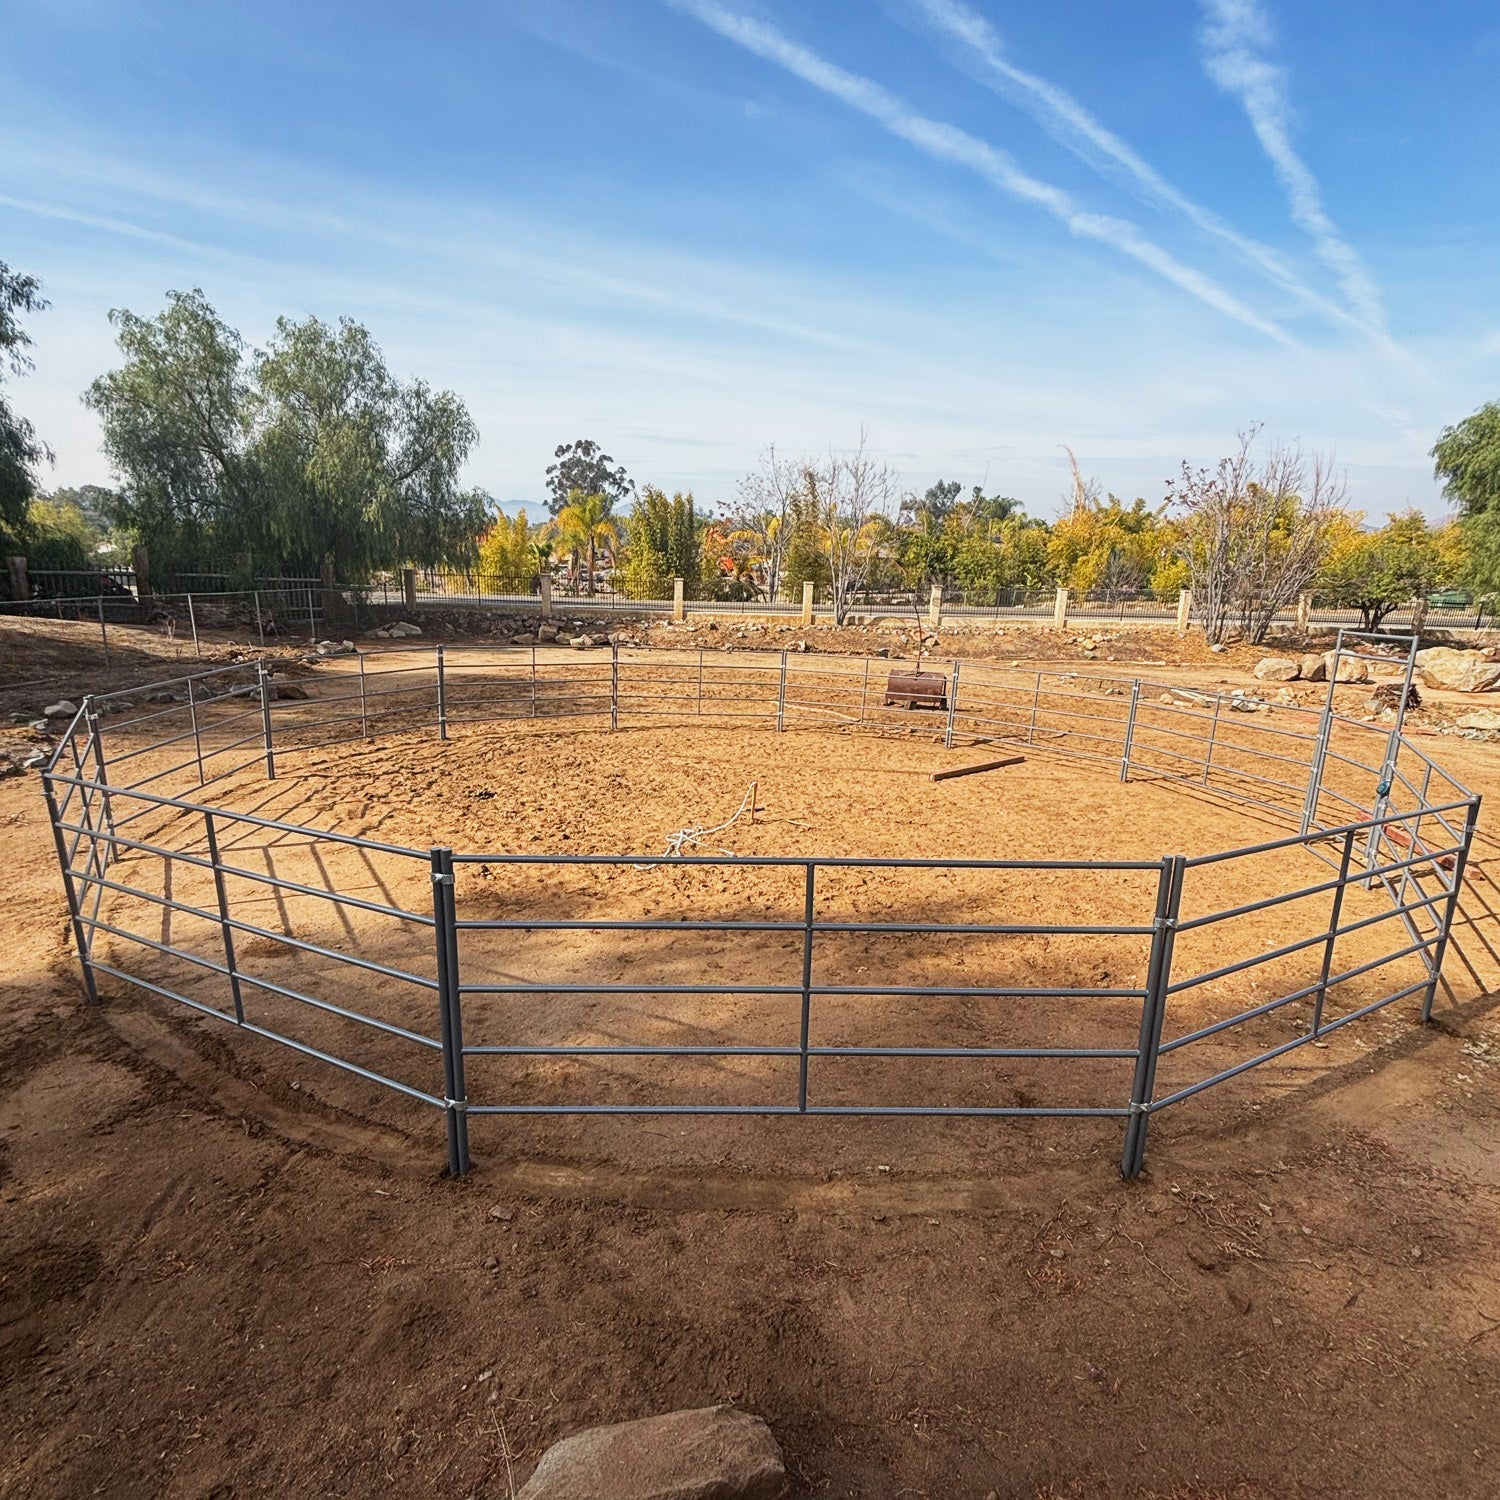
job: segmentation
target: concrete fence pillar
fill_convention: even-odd
[[[29,580],[28,559],[23,555],[15,555],[6,557],[11,596],[16,601],[28,601],[31,596]]]
[[[931,586],[928,608],[928,625],[931,630],[936,631],[940,628],[942,616],[942,604],[943,592],[941,584],[935,583]]]
[[[1191,588],[1185,588],[1180,591],[1177,606],[1177,629],[1179,634],[1185,635],[1190,627],[1192,610],[1193,594]]]
[[[1304,592],[1298,598],[1296,613],[1296,630],[1299,635],[1307,635],[1310,625],[1310,613],[1312,601],[1312,594]]]
[[[1053,619],[1053,628],[1059,630],[1066,630],[1069,593],[1068,589],[1059,586],[1056,592]]]
[[[417,601],[416,596],[416,581],[414,568],[408,567],[403,569],[401,574],[404,599],[406,608],[415,609]]]
[[[672,617],[674,621],[681,622],[685,620],[685,587],[683,578],[678,577],[673,579],[673,602]]]
[[[1410,628],[1413,635],[1420,635],[1424,629],[1429,606],[1428,598],[1424,596],[1418,596],[1413,599],[1411,606],[1411,623]]]
[[[814,618],[814,582],[805,580],[802,587],[802,614],[801,621],[803,625],[812,626]]]
[[[552,596],[552,578],[549,572],[543,571],[539,576],[539,588],[540,614],[542,618],[551,618],[553,613]]]
[[[132,551],[132,562],[138,598],[145,599],[151,592],[151,574],[149,548],[143,544],[137,544]]]

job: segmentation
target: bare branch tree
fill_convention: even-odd
[[[1324,454],[1305,455],[1299,445],[1276,446],[1259,463],[1252,452],[1261,428],[1257,425],[1240,433],[1238,447],[1212,470],[1183,465],[1178,480],[1168,482],[1169,498],[1186,509],[1183,550],[1190,569],[1195,609],[1210,642],[1223,641],[1235,616],[1249,641],[1263,642],[1277,613],[1289,606],[1311,584],[1330,547],[1335,521],[1344,511],[1348,485]]]
[[[773,443],[762,454],[758,468],[739,482],[739,508],[731,518],[732,529],[752,537],[766,569],[766,599],[773,602],[779,595],[795,519],[794,509],[801,478],[809,464],[780,457]]]
[[[890,464],[868,452],[868,434],[862,429],[857,449],[846,455],[830,454],[825,464],[805,466],[801,485],[811,504],[830,575],[831,601],[836,625],[844,624],[854,595],[864,587],[882,545],[891,529],[893,505],[898,497],[899,476]]]

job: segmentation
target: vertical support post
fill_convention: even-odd
[[[468,1145],[466,1088],[462,1034],[453,850],[434,846],[430,853],[433,889],[436,972],[439,1001],[439,1022],[443,1069],[444,1105],[447,1139],[449,1176],[457,1178],[471,1167]]]
[[[25,555],[11,555],[5,558],[10,581],[11,597],[18,602],[30,601],[31,593],[29,578],[29,561]]]
[[[859,719],[860,724],[864,722],[868,697],[868,688],[870,668],[870,658],[866,656],[863,667]]]
[[[190,592],[187,596],[187,604],[191,633],[195,656],[201,658],[202,654],[199,639],[193,597]]]
[[[1319,985],[1316,995],[1311,1026],[1311,1035],[1315,1038],[1320,1035],[1321,1022],[1334,955],[1344,896],[1352,863],[1355,841],[1355,831],[1351,828],[1344,836],[1340,865],[1329,918],[1329,930],[1322,959]]]
[[[784,732],[785,704],[785,699],[787,675],[787,652],[783,649],[780,655],[780,662],[776,728],[778,733]]]
[[[945,748],[952,749],[960,679],[960,663],[955,661],[952,668],[948,691],[948,709],[944,742]]]
[[[102,594],[97,598],[97,613],[101,634],[104,657],[106,666],[110,664],[110,656],[106,621],[104,609],[104,600]]]
[[[227,967],[236,1022],[243,1025],[245,1018],[240,980],[238,974],[233,932],[223,871],[213,816],[206,808],[203,813],[207,845],[212,869]]]
[[[446,741],[448,737],[447,724],[446,699],[445,650],[440,643],[436,648],[437,696],[437,715],[440,740]]]
[[[673,579],[672,614],[673,621],[679,623],[685,621],[685,584],[682,578],[678,577]]]
[[[551,587],[552,581],[550,572],[543,571],[539,577],[539,598],[540,602],[539,613],[541,619],[551,619],[553,612]]]
[[[1209,785],[1209,773],[1214,767],[1214,748],[1218,743],[1218,716],[1225,703],[1222,694],[1214,693],[1214,720],[1209,726],[1209,752],[1203,759],[1203,784]]]
[[[1305,838],[1315,819],[1320,798],[1322,777],[1331,736],[1334,707],[1334,695],[1338,670],[1341,664],[1340,648],[1336,645],[1329,671],[1328,690],[1312,757],[1308,788],[1301,820],[1300,832]]]
[[[1140,688],[1140,679],[1133,679],[1127,722],[1125,732],[1119,779],[1123,783],[1128,781],[1133,740],[1136,725]]]
[[[936,582],[931,585],[928,606],[928,624],[930,629],[935,632],[940,628],[942,616],[943,589],[941,583]]]
[[[62,876],[78,957],[82,970],[87,1003],[92,1006],[100,1004],[92,968],[90,943],[86,940],[84,924],[66,844],[60,824],[60,817],[51,776],[44,772],[42,779],[60,869]]]
[[[803,582],[801,608],[801,623],[805,626],[811,626],[814,622],[814,583],[809,580]]]
[[[314,596],[312,588],[307,588],[307,605],[310,633],[310,645],[315,647],[317,643],[316,619],[314,607]]]
[[[91,695],[84,700],[85,717],[89,727],[90,748],[95,761],[97,783],[99,788],[104,818],[109,832],[112,836],[116,831],[106,765],[99,725],[99,718]],[[100,874],[115,857],[113,844],[107,844],[99,862]]]
[[[533,721],[538,715],[538,694],[537,673],[536,646],[534,642],[530,649],[530,714]]]
[[[266,774],[267,780],[275,780],[275,768],[271,705],[271,691],[269,674],[264,661],[257,661],[257,668],[263,727]]]
[[[1039,670],[1036,675],[1028,729],[1027,744],[1035,744],[1040,691],[1042,675]]]
[[[264,624],[260,601],[260,595],[257,589],[253,594],[253,598],[256,626],[260,645],[263,650],[265,643]]]
[[[704,650],[700,647],[698,655],[697,690],[697,714],[701,717],[703,709]]]
[[[401,570],[404,605],[409,610],[415,610],[417,601],[415,569],[411,567],[406,567]]]
[[[1053,629],[1060,631],[1066,629],[1069,597],[1069,590],[1060,586],[1056,591],[1053,616]]]
[[[1311,593],[1303,592],[1298,597],[1295,620],[1295,628],[1299,637],[1307,637],[1310,627],[1310,614],[1312,599]]]
[[[611,731],[616,731],[618,727],[619,693],[619,650],[618,643],[612,641],[611,646],[610,724]]]
[[[188,676],[187,681],[188,703],[197,769],[200,787],[205,784],[205,777],[202,753],[200,728],[197,716],[193,676]]]
[[[816,862],[809,861],[805,866],[802,984],[799,1051],[799,1083],[798,1106],[800,1112],[806,1113],[808,1102],[809,1051],[814,939]]]
[[[1186,859],[1180,855],[1163,857],[1159,879],[1152,939],[1122,1162],[1122,1176],[1128,1180],[1138,1176],[1144,1164],[1148,1125],[1170,981],[1171,959],[1180,907]]]
[[[1190,629],[1193,597],[1192,588],[1185,588],[1180,591],[1177,606],[1176,627],[1179,635],[1186,635]]]
[[[1469,803],[1462,840],[1455,860],[1449,897],[1445,906],[1440,936],[1431,960],[1431,977],[1423,997],[1421,1017],[1424,1024],[1430,1021],[1436,993],[1458,903],[1480,807],[1480,798],[1476,796]]]
[[[1425,627],[1429,604],[1427,596],[1419,595],[1414,598],[1411,605],[1410,630],[1413,636],[1420,639]]]

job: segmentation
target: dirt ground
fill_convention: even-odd
[[[1500,1383],[1500,1100],[1495,841],[1485,816],[1434,1026],[1420,1028],[1410,1000],[1157,1117],[1144,1178],[1119,1181],[1119,1121],[524,1117],[474,1121],[475,1173],[444,1180],[439,1117],[275,1046],[112,982],[98,1011],[83,1007],[36,777],[0,782],[7,879],[0,891],[0,1199],[1,1489],[16,1496],[508,1495],[550,1441],[588,1424],[728,1400],[770,1421],[804,1495],[1251,1497],[1494,1494]],[[671,729],[547,724],[289,753],[274,785],[247,774],[217,789],[233,806],[425,849],[653,851],[684,824],[727,818],[754,778],[761,812],[711,841],[738,853],[1157,858],[1273,836],[1216,798],[1037,756],[995,775],[931,784],[930,771],[975,757],[914,737]],[[802,896],[776,871],[635,872],[583,882],[495,861],[460,871],[460,916],[782,914]],[[1090,887],[990,876],[937,882],[867,871],[830,880],[820,918],[871,920],[916,905],[947,922],[999,904],[1023,921],[1135,922],[1155,876],[1130,871]],[[703,969],[777,979],[793,955],[780,934],[750,939],[748,952],[555,935],[543,962],[506,931],[465,933],[466,973],[674,976]],[[906,1102],[943,1092],[1002,1104],[1097,1086],[1066,1064],[1032,1064],[975,1077],[819,1060],[813,1086]],[[739,996],[728,1006],[574,1006],[547,1016],[572,1039],[779,1036],[787,1017]],[[471,1078],[471,1094],[640,1099],[644,1089],[723,1090],[725,1075],[555,1064]],[[861,1009],[830,1001],[828,1040],[972,1044],[990,1019],[974,1005]],[[819,977],[906,984],[993,960],[984,945],[924,953],[867,936],[831,948]],[[1103,987],[1139,982],[1140,942],[1082,936],[1009,958],[1019,979],[1063,971]],[[298,932],[431,971],[408,924],[350,926],[308,898],[282,912]],[[1190,912],[1327,872],[1277,857],[1193,871]],[[1198,968],[1287,939],[1291,916],[1205,930],[1183,953]],[[1032,1012],[1039,1032],[1097,1037],[1135,1027],[1126,1002],[1102,999]],[[329,847],[237,843],[246,866],[354,884]],[[1480,792],[1500,791],[1500,754],[1482,741],[1432,740],[1437,759]],[[424,909],[426,866],[398,858],[363,870],[363,894]],[[54,643],[55,660],[16,667],[70,672],[77,691],[158,677],[145,650],[103,682]],[[264,977],[311,986],[326,970],[269,944],[244,956]],[[1188,1029],[1246,1000],[1233,986],[1187,996],[1168,1024]],[[419,1020],[401,986],[373,976],[359,1004],[396,1021]],[[732,1088],[786,1090],[779,1061],[735,1061]],[[527,1003],[509,998],[485,1013],[497,1036],[521,1034]],[[1223,1066],[1244,1043],[1213,1040],[1194,1061]],[[337,663],[306,680],[317,694],[349,669]],[[1288,1035],[1285,1020],[1266,1020],[1258,1045]],[[199,899],[183,866],[173,895]]]

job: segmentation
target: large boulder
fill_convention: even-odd
[[[1457,728],[1491,732],[1500,730],[1500,713],[1493,710],[1478,710],[1461,715],[1456,719]]]
[[[1324,654],[1324,681],[1330,677],[1341,683],[1364,683],[1370,680],[1366,664],[1362,659],[1330,651]],[[1335,657],[1337,657],[1336,678],[1335,675]]]
[[[1261,681],[1286,682],[1297,680],[1300,674],[1300,663],[1292,658],[1273,656],[1268,656],[1259,661],[1254,669],[1254,676]]]
[[[1490,662],[1482,652],[1444,647],[1435,647],[1419,651],[1415,659],[1423,684],[1429,687],[1469,693],[1493,690],[1500,681],[1500,663]]]
[[[1311,653],[1301,656],[1299,665],[1301,679],[1310,682],[1322,682],[1327,680],[1328,663],[1321,653]]]
[[[725,1405],[588,1429],[556,1443],[545,1452],[530,1479],[519,1492],[517,1500],[781,1500],[787,1483],[781,1450],[764,1422]]]

